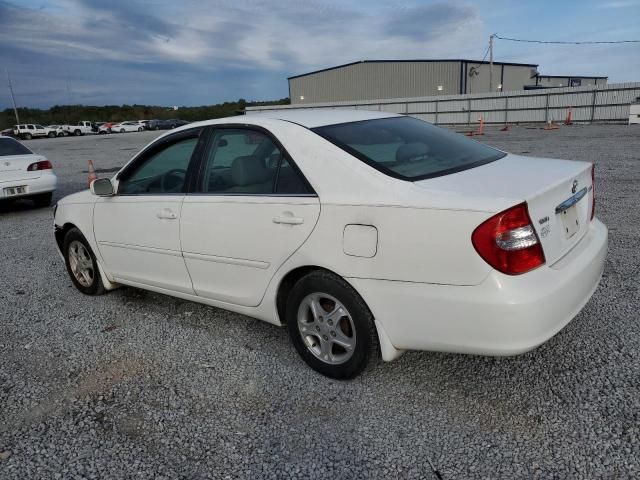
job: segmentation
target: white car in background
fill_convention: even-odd
[[[212,305],[287,327],[293,345],[310,367],[333,378],[353,378],[380,354],[389,362],[408,349],[509,356],[531,350],[559,332],[584,307],[600,281],[607,249],[607,229],[595,216],[593,165],[584,162],[526,157],[506,153],[416,119],[389,113],[344,110],[270,111],[269,112],[195,123],[169,132],[150,143],[111,179],[97,179],[88,190],[58,201],[54,222],[56,241],[74,285],[84,294],[99,294],[123,284]]]
[[[12,200],[20,198],[26,198],[31,200],[39,207],[49,206],[57,184],[57,178],[53,172],[51,162],[44,157],[34,153],[15,139],[8,137],[0,137],[0,200]]]
[[[65,129],[65,126],[61,125],[50,125],[45,127],[45,128],[49,130],[48,135],[48,137],[52,138],[55,137],[62,137],[68,135],[68,133]]]
[[[137,132],[144,130],[144,126],[134,121],[127,121],[112,125],[111,130],[114,133]]]

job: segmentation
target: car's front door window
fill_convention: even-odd
[[[183,192],[188,166],[197,144],[199,138],[195,136],[177,141],[153,153],[140,165],[119,181],[118,194],[130,195],[151,194],[175,194]]]

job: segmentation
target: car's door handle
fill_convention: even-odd
[[[162,219],[171,219],[169,220],[177,219],[177,214],[172,211],[169,209],[164,209],[156,213],[157,218]]]
[[[273,218],[273,222],[279,224],[298,225],[303,224],[304,220],[303,218],[299,217],[290,216],[282,215],[283,216],[278,216]]]

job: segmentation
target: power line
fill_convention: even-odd
[[[508,41],[528,43],[547,44],[558,44],[562,45],[571,44],[577,45],[600,44],[619,44],[640,43],[640,40],[628,40],[606,41],[548,41],[540,40],[524,39],[520,39],[505,37],[498,36],[497,34],[493,34],[495,38]]]

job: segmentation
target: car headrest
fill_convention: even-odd
[[[269,173],[265,167],[264,162],[262,159],[252,156],[242,156],[234,159],[231,166],[231,176],[233,181],[236,186],[244,186],[254,184],[261,183],[267,180]]]
[[[415,142],[413,143],[408,143],[400,146],[396,152],[396,161],[399,163],[404,163],[412,160],[414,161],[422,159],[421,157],[424,157],[428,154],[429,150],[428,146],[423,143],[419,142]]]

